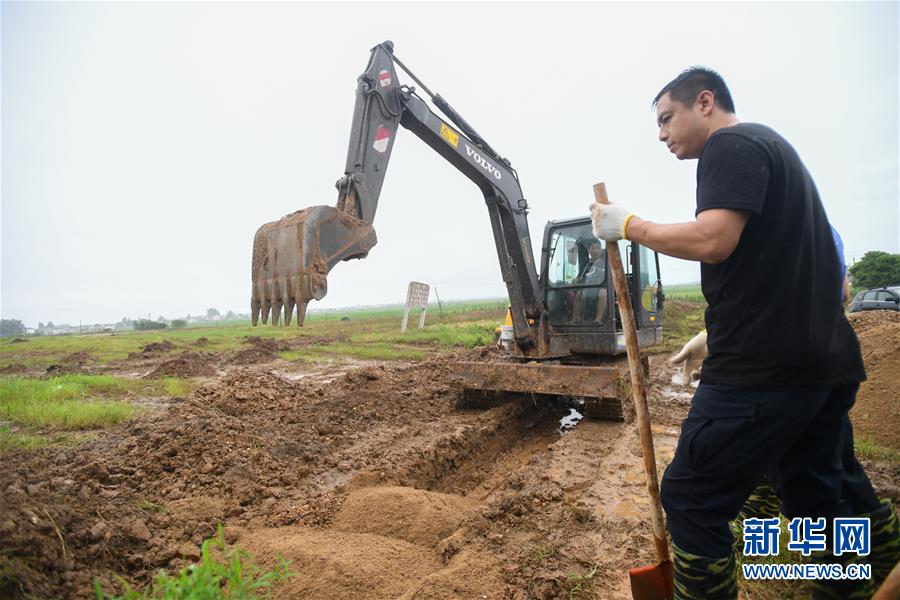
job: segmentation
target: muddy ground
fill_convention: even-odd
[[[0,597],[91,598],[94,577],[108,590],[120,590],[115,575],[143,587],[160,568],[176,569],[198,559],[198,545],[223,523],[226,540],[250,551],[258,563],[272,567],[281,555],[290,560],[295,576],[277,590],[277,597],[329,599],[358,598],[628,598],[627,568],[654,562],[638,437],[633,424],[582,420],[571,428],[571,407],[526,399],[479,410],[463,408],[448,365],[453,359],[490,359],[491,350],[452,353],[416,364],[346,363],[338,366],[275,360],[276,348],[250,339],[246,349],[220,357],[195,348],[180,353],[164,347],[149,348],[108,370],[137,377],[171,374],[201,377],[205,383],[188,398],[177,399],[152,414],[105,432],[81,447],[6,454],[0,464]],[[855,410],[857,434],[897,441],[896,377],[900,370],[900,320],[866,317],[855,320],[871,372]],[[690,406],[691,390],[676,385],[677,373],[663,354],[651,357],[650,403],[660,473],[672,456],[681,421]],[[879,492],[900,502],[897,463],[866,463]]]

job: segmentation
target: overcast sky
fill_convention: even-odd
[[[689,65],[703,64],[719,70],[730,86],[740,119],[770,125],[791,140],[813,175],[831,220],[843,235],[849,261],[871,250],[900,251],[898,136],[898,3],[453,3],[2,3],[2,316],[26,322],[113,322],[125,317],[200,314],[210,308],[248,312],[251,246],[254,232],[262,224],[309,205],[335,204],[334,183],[343,173],[356,82],[374,45],[391,38],[397,55],[435,92],[439,92],[516,168],[532,211],[529,217],[536,256],[546,220],[586,214],[593,182],[606,181],[612,199],[653,221],[674,222],[693,219],[696,161],[678,162],[658,140],[651,100],[662,86]],[[329,275],[329,296],[309,308],[400,302],[411,279],[434,284],[443,299],[504,296],[487,211],[476,187],[411,133],[400,129],[374,222],[379,242],[367,259],[340,264]],[[661,264],[665,283],[699,281],[698,264],[668,259]]]

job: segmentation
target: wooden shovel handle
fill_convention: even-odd
[[[651,519],[656,548],[660,561],[670,561],[670,555],[666,537],[664,517],[659,495],[659,486],[646,392],[643,368],[641,362],[631,298],[617,242],[607,242],[606,248],[613,277],[616,297],[621,316],[630,371],[637,422],[642,450],[645,475],[651,502]],[[596,203],[609,204],[605,183],[597,183],[593,187]]]

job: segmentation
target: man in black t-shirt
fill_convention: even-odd
[[[865,373],[858,342],[840,303],[840,264],[826,215],[814,183],[793,147],[780,135],[764,125],[739,123],[728,88],[718,73],[697,66],[685,72],[662,89],[655,100],[660,139],[679,160],[699,159],[697,170],[696,217],[691,223],[661,224],[643,220],[616,204],[591,206],[595,235],[610,242],[626,238],[670,256],[701,262],[702,289],[708,304],[706,319],[709,352],[674,457],[662,480],[661,493],[674,548],[677,598],[737,598],[736,571],[729,524],[767,470],[782,498],[782,510],[787,517],[826,518],[829,545],[833,518],[855,516],[841,486],[845,476],[846,450],[853,447],[843,426]],[[874,578],[885,577],[898,557],[900,542],[896,517],[890,504],[871,506],[873,554],[860,560],[873,566]],[[872,591],[873,581],[819,581],[814,584],[816,597],[864,598]],[[818,559],[845,564],[858,556],[846,553]],[[872,489],[862,472],[862,486]]]

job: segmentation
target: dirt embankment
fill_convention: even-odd
[[[851,416],[854,425],[856,437],[867,437],[876,444],[900,450],[900,313],[892,311],[866,311],[849,315],[849,319],[859,337],[867,374],[867,381],[861,385]]]

